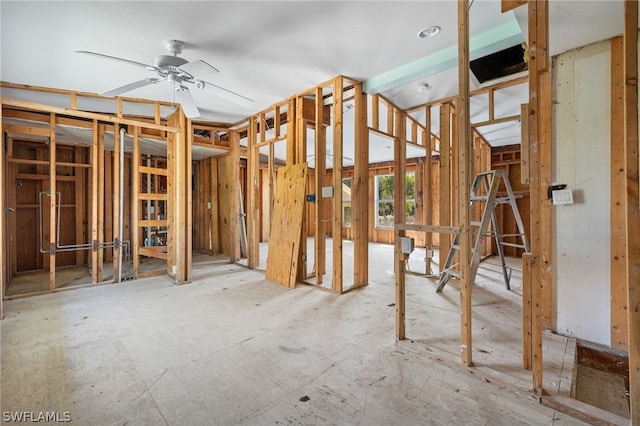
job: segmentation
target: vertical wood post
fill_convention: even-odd
[[[322,189],[325,185],[327,156],[326,147],[326,132],[323,123],[323,90],[320,86],[315,89],[315,185],[316,201],[315,206],[314,251],[315,273],[315,284],[321,284],[326,267],[326,225],[325,227],[326,214],[325,201],[322,196]],[[334,158],[334,164],[338,161],[342,162],[342,157]]]
[[[551,100],[548,49],[548,1],[528,1],[530,62],[529,81],[529,148],[530,216],[531,224],[530,235],[532,271],[531,276],[532,286],[531,297],[532,311],[531,315],[532,351],[532,372],[533,390],[535,394],[542,395],[543,384],[542,333],[545,311],[549,316],[551,301],[551,283],[549,279],[549,253],[545,253],[551,239],[542,235],[550,235],[550,222],[545,219],[547,215],[550,216],[550,208],[543,210],[543,206],[548,205],[543,169],[550,170],[551,164],[547,164],[550,151]]]
[[[369,178],[368,170],[369,156],[368,128],[367,123],[367,105],[365,95],[362,91],[362,82],[354,85],[355,138],[354,145],[355,159],[352,195],[352,204],[355,208],[352,212],[352,226],[354,233],[354,286],[362,286],[368,284],[368,232],[369,210],[368,186]]]
[[[523,253],[522,258],[523,272],[522,285],[523,289],[522,300],[522,315],[523,355],[523,369],[532,370],[532,302],[531,298],[532,290],[532,257],[531,253]]]
[[[5,160],[6,162],[5,150],[7,141],[3,132],[0,136],[0,229],[6,230],[8,229],[6,221],[6,207],[7,209],[5,190],[6,192],[6,183],[7,179],[5,173],[6,173]],[[3,303],[5,291],[8,281],[7,246],[8,240],[7,236],[8,232],[3,231],[3,235],[0,239],[0,319],[4,319]],[[2,128],[2,106],[0,103],[0,128]]]
[[[428,225],[432,225],[433,217],[433,204],[432,181],[432,146],[431,123],[431,107],[426,107],[426,130],[423,134],[423,142],[426,148],[425,152],[424,173],[423,196],[424,224]],[[429,251],[433,249],[433,240],[431,232],[425,232],[425,247],[427,255],[425,257],[425,270],[427,274],[431,274],[431,257],[428,255]]]
[[[626,185],[626,224],[627,228],[626,239],[627,273],[628,307],[629,385],[630,409],[631,425],[640,425],[640,186],[639,175],[640,169],[639,158],[638,99],[638,0],[624,1],[624,75],[625,87],[624,91],[625,141]]]
[[[458,58],[459,80],[459,92],[457,108],[458,130],[457,150],[458,164],[458,216],[462,227],[460,231],[460,262],[461,284],[460,295],[461,317],[461,360],[463,364],[468,366],[472,365],[472,300],[471,259],[470,202],[470,178],[472,157],[471,152],[471,146],[472,140],[470,123],[469,88],[469,4],[468,0],[458,1]]]
[[[296,136],[294,150],[294,163],[298,164],[306,162],[307,128],[307,121],[304,114],[304,98],[301,96],[297,98],[295,115],[296,119]],[[300,239],[300,245],[298,257],[298,262],[297,281],[305,281],[307,278],[307,254],[308,218],[306,202],[303,210],[301,234]],[[308,193],[308,178],[305,176],[306,181],[305,194]]]
[[[623,350],[628,350],[628,332],[627,275],[626,238],[627,233],[626,220],[626,194],[624,190],[626,183],[625,144],[625,105],[624,100],[625,92],[624,47],[623,37],[616,37],[611,40],[611,138],[610,142],[611,180],[610,208],[611,234],[610,270],[611,314],[610,324],[611,328],[611,346]]]
[[[406,336],[405,311],[406,295],[405,291],[406,285],[405,262],[407,255],[401,252],[401,240],[407,233],[403,230],[396,230],[394,233],[394,254],[395,283],[395,295],[396,331],[396,336],[397,340],[404,340]]]
[[[257,124],[254,117],[249,117],[248,140],[247,179],[247,206],[245,215],[247,234],[247,261],[249,269],[259,266],[259,229],[260,229],[258,220],[260,216],[259,203],[259,186],[258,182],[260,157],[259,148],[256,146],[257,142],[257,126],[259,126],[262,134],[265,126],[265,121],[264,114],[260,114],[260,122]]]
[[[112,185],[113,192],[107,196],[113,196],[112,222],[113,238],[118,241],[113,250],[113,283],[120,282],[121,274],[121,267],[122,243],[123,237],[120,233],[120,224],[123,219],[120,215],[120,206],[121,204],[120,195],[124,190],[120,184],[120,174],[123,173],[124,168],[121,162],[120,154],[121,144],[124,144],[124,140],[121,140],[119,126],[117,123],[114,127],[113,173],[112,175],[113,187]]]
[[[451,105],[448,103],[440,106],[440,117],[439,121],[440,129],[440,135],[439,154],[440,158],[439,167],[439,225],[443,226],[447,226],[451,225],[450,187],[451,187],[450,176],[450,170],[451,116]],[[451,246],[451,239],[449,234],[440,234],[439,239],[439,272],[444,269],[447,256]]]
[[[335,292],[342,293],[343,289],[343,259],[342,250],[343,242],[342,238],[343,212],[343,197],[342,184],[343,164],[342,160],[343,154],[343,77],[337,77],[333,83],[333,152],[334,156],[333,173],[333,185],[334,189],[333,208],[332,238],[333,242],[333,252],[332,287]]]
[[[49,160],[49,187],[50,195],[49,199],[50,203],[49,207],[50,209],[49,237],[50,242],[49,269],[49,290],[54,292],[55,288],[56,260],[56,244],[57,228],[56,224],[57,220],[57,197],[56,176],[57,172],[56,155],[57,148],[55,130],[55,126],[56,116],[52,112],[50,115]]]
[[[141,178],[139,170],[141,159],[139,139],[140,127],[134,126],[133,142],[132,165],[132,181],[131,190],[132,194],[131,199],[131,214],[132,222],[130,235],[131,241],[130,248],[133,265],[132,266],[132,272],[133,278],[137,278],[139,270],[139,259],[138,252],[140,245],[140,228],[138,224],[140,217],[140,201],[139,196],[142,191],[141,184]]]
[[[240,217],[240,203],[238,187],[232,188],[233,193],[231,197],[231,210],[229,227],[230,231],[229,235],[231,251],[230,256],[231,263],[235,263],[240,257],[239,221]],[[232,173],[232,180],[236,185],[240,185],[240,175],[239,171],[240,167],[240,140],[239,133],[234,131],[235,132],[231,132],[231,140],[230,142],[232,147],[230,155],[231,155]]]

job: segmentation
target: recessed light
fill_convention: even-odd
[[[430,26],[418,32],[417,37],[420,38],[426,38],[431,37],[436,35],[441,31],[441,27],[437,26]]]
[[[417,90],[420,92],[423,92],[430,89],[432,87],[427,83],[422,83],[418,84]]]

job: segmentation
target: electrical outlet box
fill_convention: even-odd
[[[322,187],[322,197],[325,198],[333,198],[334,195],[333,186],[329,186],[327,187]]]
[[[426,250],[426,258],[429,259],[433,259],[434,257],[434,250],[430,249]]]
[[[415,245],[414,239],[410,237],[401,237],[401,252],[405,254],[410,254],[414,251]]]
[[[562,189],[560,190],[556,190],[552,191],[553,203],[555,205],[560,205],[573,204],[573,195],[571,189]]]

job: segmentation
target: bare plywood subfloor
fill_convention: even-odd
[[[44,293],[49,291],[49,272],[45,271],[34,271],[14,275],[9,282],[6,293],[6,297],[10,298],[31,294]],[[92,285],[91,272],[91,267],[66,267],[56,269],[56,289],[67,289],[82,286]],[[197,270],[209,265],[217,263],[229,263],[229,257],[224,255],[216,256],[212,256],[204,254],[194,254],[193,261],[193,273],[197,274]],[[166,269],[166,260],[155,258],[142,257],[140,263],[139,272],[161,271]],[[113,281],[113,264],[103,264],[103,279],[102,283],[109,283]]]
[[[575,399],[605,410],[626,418],[630,418],[629,402],[626,392],[625,380],[622,376],[597,369],[591,366],[578,364],[577,366],[575,390]]]
[[[70,411],[73,425],[103,424],[106,418],[112,424],[262,424],[460,425],[539,425],[548,424],[581,425],[585,424],[519,393],[414,350],[422,343],[396,343],[394,329],[394,285],[391,257],[385,256],[372,268],[377,272],[368,287],[339,296],[301,284],[292,290],[265,280],[262,272],[227,263],[194,264],[193,283],[177,286],[166,276],[7,301],[1,330],[2,390],[0,403],[5,411]],[[458,298],[452,287],[438,307],[435,286],[423,280],[408,283],[414,295],[410,311],[412,337],[434,340],[437,329],[445,348],[457,348],[454,328],[458,321],[437,325],[450,319],[447,299]],[[486,305],[495,316],[477,315],[475,328],[489,327],[493,321],[509,321],[509,310]],[[426,316],[418,311],[419,305],[426,309],[431,328],[422,329],[416,319]],[[488,335],[480,335],[476,347],[490,350],[495,358]],[[482,297],[477,303],[486,303],[489,297]]]

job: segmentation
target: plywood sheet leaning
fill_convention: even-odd
[[[296,283],[296,275],[305,199],[305,186],[307,170],[307,163],[301,163],[280,168],[278,172],[270,241],[267,261],[266,278],[277,283],[293,288]]]

